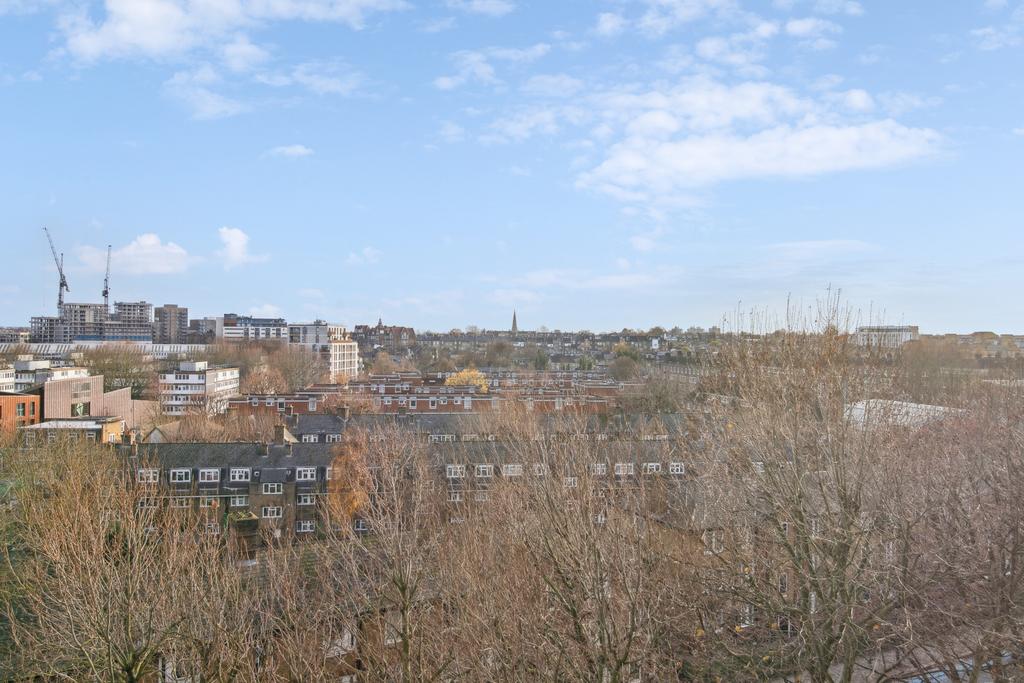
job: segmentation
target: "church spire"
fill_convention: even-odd
[[[517,335],[518,331],[517,318],[515,309],[514,309],[512,321],[511,332],[513,336]]]

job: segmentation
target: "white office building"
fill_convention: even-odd
[[[906,342],[919,340],[919,328],[915,326],[863,326],[857,328],[854,338],[854,343],[859,346],[867,347],[895,349],[901,348]]]

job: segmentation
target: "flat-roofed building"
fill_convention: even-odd
[[[0,392],[14,392],[16,389],[16,372],[13,365],[6,365],[0,364]]]
[[[22,439],[27,446],[56,442],[64,440],[114,444],[121,443],[128,433],[124,419],[114,416],[94,416],[92,417],[64,418],[27,425],[21,428]]]
[[[154,342],[158,344],[182,344],[187,342],[189,329],[188,308],[178,306],[174,304],[165,304],[154,309]]]
[[[225,412],[229,399],[239,394],[239,369],[235,367],[210,366],[204,361],[181,362],[176,368],[164,372],[159,375],[159,394],[161,410],[163,415],[179,416],[194,412],[204,412],[208,414],[219,414]]]
[[[328,368],[329,377],[327,381],[333,383],[343,383],[358,376],[359,368],[359,357],[358,344],[350,338],[345,327],[318,320],[311,323],[292,324],[288,326],[288,342],[291,347],[303,349],[321,356]]]
[[[918,340],[920,336],[918,326],[866,326],[858,327],[854,337],[854,342],[857,346],[891,349],[897,349],[902,347],[905,343]]]

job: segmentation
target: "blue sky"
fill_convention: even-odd
[[[593,0],[0,0],[0,224],[5,252],[0,273],[0,324],[26,324],[29,315],[53,312],[56,279],[41,226],[48,225],[65,256],[72,301],[99,301],[105,246],[114,245],[112,297],[187,304],[195,317],[233,311],[354,324],[378,319],[434,330],[473,325],[507,328],[515,307],[522,327],[602,330],[658,325],[713,325],[732,310],[783,309],[788,297],[808,304],[832,286],[866,318],[916,324],[926,332],[988,330],[1024,333],[1024,107],[1024,2],[1020,0]]]

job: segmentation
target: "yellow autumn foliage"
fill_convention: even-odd
[[[488,384],[486,378],[483,373],[474,368],[468,368],[453,374],[446,379],[445,385],[450,386],[459,386],[474,385],[478,387],[481,393],[487,393],[488,389]]]

